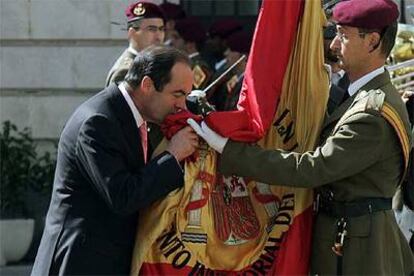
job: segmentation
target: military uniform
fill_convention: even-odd
[[[193,55],[189,55],[190,59],[194,76],[193,88],[196,89],[202,90],[208,86],[212,79],[213,71],[207,63],[199,53],[198,52]]]
[[[229,77],[225,79],[225,81],[218,85],[216,90],[209,100],[215,107],[216,110],[221,111],[228,111],[236,109],[240,94],[243,82],[243,78],[244,74],[239,75],[230,73],[228,73]]]
[[[228,75],[227,78],[217,85],[217,88],[209,93],[210,98],[209,99],[212,104],[216,106],[216,110],[225,111],[236,110],[237,105],[242,87],[245,68],[245,61],[241,61]],[[252,38],[252,34],[242,31],[238,31],[229,36],[227,40],[227,44],[228,48],[225,53],[226,57],[230,66],[234,64],[242,55],[248,56],[250,50]]]
[[[160,7],[163,11],[165,15],[166,19],[166,33],[165,38],[164,45],[171,46],[172,46],[172,37],[174,32],[176,21],[182,19],[186,17],[186,13],[183,9],[181,5],[176,4],[168,2],[163,2],[165,3],[160,4]]]
[[[277,150],[267,151],[255,146],[229,141],[223,151],[220,167],[221,173],[245,176],[263,182],[297,187],[318,188],[320,193],[329,194],[332,198],[332,202],[367,202],[370,197],[391,200],[401,179],[404,165],[402,149],[396,131],[380,113],[385,104],[391,106],[402,120],[406,134],[410,133],[407,113],[398,93],[390,82],[389,74],[385,72],[371,80],[354,95],[347,100],[325,121],[321,135],[321,145],[315,151],[302,154]],[[347,234],[344,241],[343,266],[343,273],[357,275],[407,275],[414,270],[414,258],[397,224],[389,201],[389,207],[384,210],[368,212],[363,215],[347,218]],[[311,258],[312,258],[312,273],[332,275],[337,273],[337,257],[331,249],[336,238],[338,217],[321,210],[316,217]],[[254,167],[250,164],[261,164]]]
[[[165,23],[165,16],[163,12],[160,7],[153,3],[142,1],[137,1],[139,2],[132,3],[127,7],[125,11],[125,15],[127,19],[127,28],[139,28],[142,19],[157,18],[161,18]],[[110,85],[113,82],[117,83],[124,80],[125,77],[137,54],[137,50],[131,46],[131,40],[130,45],[121,55],[116,61],[110,70],[107,76],[105,84],[106,87]]]
[[[225,111],[236,110],[237,108],[237,104],[239,100],[240,94],[242,87],[243,82],[244,78],[244,72],[243,74],[233,76],[233,78],[228,81],[226,87],[228,92],[226,100],[224,105],[224,109]]]
[[[211,68],[207,63],[204,58],[199,52],[204,46],[206,38],[206,32],[204,27],[199,19],[195,17],[189,17],[176,21],[175,27],[176,33],[174,37],[173,35],[172,44],[173,46],[187,53],[190,59],[192,64],[192,68],[194,76],[193,88],[200,90],[204,89],[210,82],[213,74],[213,70]]]
[[[150,18],[161,18],[165,21],[165,16],[162,10],[155,4],[143,1],[138,1],[138,2],[130,4],[125,11],[125,14],[127,18],[127,23],[128,27],[139,27],[139,23],[141,19]],[[135,49],[130,46],[130,47],[126,49],[116,61],[108,73],[105,84],[106,87],[113,83],[118,83],[123,81],[134,60],[138,53]],[[149,151],[152,152],[163,139],[163,135],[158,125],[149,122],[147,125],[148,127],[148,133]]]
[[[206,42],[206,46],[203,50],[203,55],[210,66],[212,68],[217,71],[225,62],[223,61],[224,53],[227,47],[226,42],[227,38],[232,34],[238,31],[243,30],[243,24],[237,20],[230,18],[223,18],[225,19],[220,19],[212,23],[208,30],[208,38]]]
[[[125,77],[137,54],[132,50],[128,48],[122,54],[117,60],[109,72],[107,77],[106,80],[105,87],[109,86],[113,82],[117,83],[124,80]]]

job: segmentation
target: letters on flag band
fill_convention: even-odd
[[[185,184],[183,189],[174,192],[147,210],[143,211],[137,236],[132,264],[131,275],[203,275],[217,273],[249,275],[264,274],[268,275],[283,274],[308,275],[312,220],[313,191],[305,189],[281,187],[274,183],[261,183],[235,176],[224,177],[217,172],[216,167],[221,157],[204,143],[197,153],[196,162],[186,161],[185,166]],[[260,12],[237,111],[211,113],[205,121],[219,133],[238,141],[257,142],[267,149],[278,148],[303,152],[314,147],[325,110],[328,93],[328,76],[323,64],[322,27],[325,21],[320,1],[281,1],[264,0]]]

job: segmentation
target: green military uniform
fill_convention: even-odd
[[[242,87],[244,74],[238,75],[236,74],[230,75],[230,78],[220,85],[211,100],[212,103],[218,111],[229,111],[237,109],[237,105]]]
[[[113,65],[113,66],[107,75],[105,87],[109,86],[112,82],[118,83],[124,80],[125,77],[128,71],[131,66],[136,55],[136,54],[132,53],[129,49],[126,49]]]
[[[199,53],[196,53],[190,57],[190,59],[194,76],[193,88],[201,90],[207,87],[209,83],[210,83],[212,79],[213,71],[209,66],[207,63]]]
[[[333,202],[368,202],[368,198],[392,199],[403,174],[404,166],[402,147],[396,131],[380,112],[386,105],[392,107],[401,119],[406,137],[411,138],[406,108],[391,83],[388,72],[384,72],[373,79],[346,101],[325,120],[321,135],[321,145],[313,152],[300,153],[264,150],[257,146],[229,141],[224,148],[219,170],[226,175],[234,174],[251,178],[266,183],[298,187],[317,188],[322,194],[329,192]],[[414,257],[396,222],[392,209],[376,211],[367,208],[366,214],[347,218],[347,234],[345,238],[343,252],[343,273],[347,275],[408,275],[414,271]],[[319,211],[316,217],[311,258],[311,273],[334,275],[337,271],[337,257],[332,250],[337,233],[337,224],[338,218],[328,212]]]

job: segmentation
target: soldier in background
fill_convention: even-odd
[[[152,3],[139,1],[128,6],[125,12],[127,19],[127,26],[129,46],[117,60],[107,75],[105,87],[111,83],[123,81],[126,74],[138,52],[139,52],[151,45],[159,45],[164,42],[165,32],[165,18],[163,12],[157,5]]]
[[[232,34],[243,29],[243,25],[238,21],[234,19],[222,19],[214,22],[210,27],[207,36],[206,46],[204,50],[203,56],[205,56],[209,64],[215,71],[219,71],[223,72],[227,68],[224,53],[227,48],[226,39]]]
[[[200,52],[204,45],[206,38],[206,32],[203,26],[199,20],[194,17],[190,17],[177,21],[175,26],[175,30],[172,36],[172,46],[173,46],[187,53],[191,61],[194,75],[194,79],[193,88],[201,90],[205,88],[210,82],[213,74],[213,71],[201,55]]]
[[[164,2],[166,3],[162,3],[159,7],[163,10],[166,19],[165,28],[165,40],[164,44],[170,46],[172,46],[171,42],[172,44],[171,38],[175,30],[175,25],[177,20],[183,19],[186,17],[186,13],[180,5],[168,2]]]
[[[227,44],[228,48],[225,52],[225,56],[228,64],[234,64],[242,55],[246,55],[246,59],[242,60],[228,75],[227,81],[221,84],[214,94],[210,97],[209,101],[215,106],[216,110],[227,111],[236,109],[237,104],[242,86],[245,68],[246,68],[247,59],[250,49],[252,39],[252,35],[244,31],[239,31],[229,36],[227,40]]]

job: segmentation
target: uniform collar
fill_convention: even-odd
[[[133,102],[133,101],[126,89],[124,83],[120,83],[118,86],[118,87],[126,101],[131,110],[131,111],[136,122],[138,129],[144,122],[144,121],[141,115]]]
[[[350,84],[348,88],[348,92],[350,96],[352,96],[356,93],[365,85],[377,76],[385,72],[385,70],[384,66],[381,66],[381,67],[367,74],[355,81]]]
[[[136,56],[138,55],[138,51],[136,50],[131,46],[129,46],[127,50],[132,54]]]

